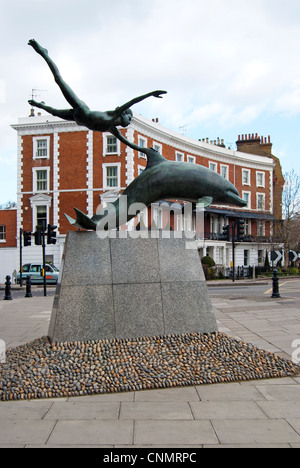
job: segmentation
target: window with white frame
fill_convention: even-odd
[[[138,136],[138,146],[142,148],[147,148],[147,139],[141,136]],[[144,153],[140,151],[138,154],[139,157],[147,159],[146,158],[146,157],[145,153]]]
[[[116,163],[112,164],[103,164],[103,188],[106,189],[120,188],[120,168],[121,164],[119,163]]]
[[[108,133],[107,134],[103,134],[103,154],[104,156],[109,155],[120,155],[120,141],[114,136]]]
[[[265,173],[263,172],[259,172],[257,171],[256,173],[257,187],[265,187]]]
[[[47,206],[43,205],[39,206],[36,206],[36,220],[37,226],[38,228],[42,228],[45,232],[46,231],[47,221]]]
[[[117,153],[118,148],[117,143],[117,138],[114,136],[107,136],[107,154],[113,153]]]
[[[249,192],[243,191],[242,194],[242,198],[247,204],[246,208],[251,209],[251,192]]]
[[[220,173],[222,177],[228,180],[229,178],[229,166],[225,165],[221,165],[220,169]]]
[[[4,225],[0,225],[0,242],[6,242],[6,226]]]
[[[116,166],[110,166],[106,168],[106,183],[107,187],[118,187],[118,167]]]
[[[209,169],[215,172],[217,172],[217,163],[213,162],[209,162]]]
[[[249,266],[250,262],[250,251],[248,250],[244,250],[244,266],[246,266],[244,267]]]
[[[49,159],[50,157],[50,136],[45,136],[41,137],[33,137],[33,159]]]
[[[196,157],[192,156],[189,156],[188,154],[187,158],[187,162],[190,163],[191,163],[195,164],[196,162]]]
[[[265,208],[265,194],[257,194],[257,210],[264,210]]]
[[[246,169],[243,169],[242,172],[242,181],[243,185],[250,185],[250,170]]]
[[[257,221],[257,235],[258,237],[262,237],[265,236],[265,221]]]
[[[49,192],[50,188],[50,167],[46,167],[48,168],[33,168],[33,192]]]
[[[247,236],[251,235],[251,221],[249,219],[245,219],[244,230],[245,236]]]
[[[155,142],[153,142],[153,148],[154,150],[160,152],[158,153],[162,154],[162,144]]]
[[[179,152],[176,152],[175,157],[176,161],[179,162],[184,162],[184,154]]]
[[[47,170],[39,170],[36,172],[37,180],[37,191],[46,191],[48,186],[48,183]]]

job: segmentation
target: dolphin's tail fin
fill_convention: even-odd
[[[91,219],[86,215],[76,208],[74,208],[76,215],[76,220],[75,220],[66,214],[65,215],[70,224],[76,227],[81,228],[87,230],[96,230],[97,224]]]

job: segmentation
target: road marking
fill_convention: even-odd
[[[279,283],[279,288],[281,289],[283,289],[281,288],[287,284],[294,283],[294,282],[298,282],[300,280],[289,280],[283,283]],[[273,293],[273,287],[271,288],[264,293],[266,295],[271,293],[272,291]],[[299,292],[299,288],[298,288],[296,289],[294,290],[298,292]],[[291,289],[288,289],[288,291],[291,291]]]

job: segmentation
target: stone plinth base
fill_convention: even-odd
[[[186,239],[175,239],[173,233],[171,239],[157,238],[123,238],[124,233],[116,232],[117,238],[100,239],[95,232],[69,232],[66,242],[61,274],[55,297],[49,330],[49,338],[53,341],[79,341],[164,335],[183,333],[211,333],[217,331],[217,326],[208,292],[202,267],[197,250],[186,249]]]

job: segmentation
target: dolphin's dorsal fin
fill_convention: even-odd
[[[159,153],[159,152],[152,148],[148,148],[144,151],[147,157],[147,164],[146,169],[147,169],[152,166],[163,162],[167,160]]]
[[[203,205],[203,207],[207,207],[211,205],[213,201],[213,198],[209,196],[205,196],[203,197],[199,199],[198,198],[198,203]]]

